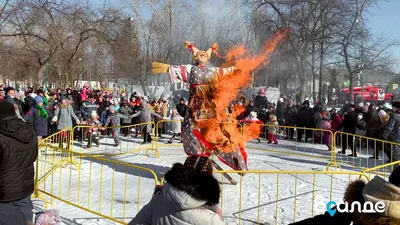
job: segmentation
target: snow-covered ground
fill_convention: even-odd
[[[220,206],[227,224],[276,224],[285,224],[312,216],[313,210],[313,198],[319,196],[340,201],[349,182],[358,178],[358,175],[331,175],[323,172],[329,162],[330,153],[324,145],[308,143],[297,143],[292,141],[280,140],[280,145],[269,145],[264,140],[259,145],[255,141],[248,144],[248,166],[250,170],[270,170],[264,173],[250,173],[242,177],[235,173],[230,174],[238,184],[234,186],[220,174],[214,174],[221,182],[222,193]],[[85,150],[81,147],[88,142],[75,142],[74,151],[94,155],[90,158],[81,158],[77,154],[75,160],[81,163],[79,171],[72,167],[65,167],[58,169],[41,184],[40,189],[48,193],[85,208],[128,222],[135,215],[138,210],[150,200],[155,183],[154,176],[149,172],[130,167],[133,165],[147,168],[154,171],[159,180],[167,172],[173,163],[178,162],[183,163],[186,157],[181,144],[171,145],[165,144],[168,138],[159,139],[160,158],[155,157],[154,151],[149,151],[148,157],[145,150],[152,145],[142,146],[140,138],[127,137],[122,139],[120,147],[114,147],[112,138],[103,138],[99,149],[95,144],[91,150]],[[59,210],[63,220],[63,224],[80,224],[84,225],[101,224],[118,224],[60,201],[53,200],[53,207]],[[40,155],[41,162],[55,160],[52,153]],[[343,171],[359,171],[350,166],[342,165]],[[143,150],[134,153],[114,155],[118,153],[125,153],[139,148]],[[367,161],[368,154],[359,154],[361,160]],[[318,175],[306,174],[301,171],[317,171]],[[34,200],[36,208],[40,208],[42,204],[39,200]],[[310,155],[304,156],[281,153],[300,153]],[[218,162],[224,169],[228,169],[224,164]],[[265,151],[261,149],[275,150],[276,152]],[[327,158],[316,158],[311,156],[321,156]],[[101,158],[106,158],[114,161],[106,161]],[[282,173],[277,176],[276,172]]]

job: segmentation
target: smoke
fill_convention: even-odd
[[[251,72],[264,67],[269,64],[270,57],[279,43],[286,35],[287,30],[276,33],[270,40],[265,42],[263,50],[259,54],[252,56],[249,50],[243,46],[239,46],[229,50],[226,56],[226,61],[224,66],[235,65],[235,72],[227,74],[223,76],[217,76],[211,83],[214,97],[212,101],[215,105],[216,109],[216,118],[206,120],[197,122],[203,136],[211,143],[217,143],[218,151],[227,152],[235,151],[238,145],[242,146],[249,141],[258,137],[262,127],[260,124],[253,123],[247,124],[243,126],[243,135],[241,129],[239,129],[237,123],[233,123],[238,115],[245,111],[245,107],[241,106],[235,106],[231,115],[226,111],[231,101],[236,98],[242,88],[248,86],[251,81]]]

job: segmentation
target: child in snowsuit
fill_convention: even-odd
[[[277,130],[279,123],[278,125],[277,119],[275,115],[271,114],[269,117],[269,121],[267,122],[268,132],[268,143],[271,144],[273,140],[274,142],[274,144],[278,144],[278,142],[275,136]]]
[[[138,123],[147,123],[142,126],[143,137],[144,139],[143,143],[150,143],[152,140],[150,133],[152,129],[152,125],[150,122],[152,121],[152,117],[161,118],[162,120],[162,117],[158,114],[154,112],[152,112],[150,108],[148,106],[147,101],[142,101],[140,105],[140,110],[131,116],[132,118],[137,117],[138,117]]]
[[[239,119],[239,123],[257,123],[261,125],[265,124],[260,120],[257,117],[257,113],[253,111],[251,112],[250,112],[249,116],[244,119],[240,120]],[[257,137],[258,143],[261,143],[261,138],[259,137]]]
[[[329,151],[333,150],[331,149],[332,143],[332,133],[327,131],[325,131],[323,132],[324,138],[324,142],[326,146],[327,146]],[[322,129],[324,130],[328,130],[332,131],[331,122],[331,121],[324,120],[323,124],[322,125]]]
[[[181,133],[181,122],[171,122],[172,126],[173,135],[169,141],[167,142],[171,144],[173,143],[173,139],[177,136],[179,137]],[[183,121],[184,118],[183,117],[179,115],[178,111],[175,108],[172,113],[171,120],[176,121]],[[163,119],[170,119],[167,117]]]
[[[109,125],[111,122],[111,133],[113,137],[115,142],[115,146],[118,147],[120,144],[118,136],[120,132],[120,123],[121,119],[130,119],[134,117],[133,115],[129,116],[126,116],[118,113],[115,106],[113,105],[109,107],[109,114],[105,125]]]
[[[88,139],[88,143],[85,149],[88,149],[92,147],[92,143],[94,143],[99,147],[100,147],[99,138],[100,140],[99,134],[99,130],[102,125],[96,112],[92,110],[91,117],[86,123],[88,125],[93,127],[88,129],[87,128],[88,135],[87,133]]]

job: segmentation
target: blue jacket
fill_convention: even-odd
[[[36,107],[32,107],[26,114],[24,117],[24,120],[27,121],[32,122],[31,118],[32,120],[33,118],[33,126],[36,133],[36,136],[47,136],[48,134],[48,120],[40,116],[39,113],[38,109]],[[50,120],[53,116],[51,112],[44,105],[44,108],[48,114],[48,118],[50,118]]]

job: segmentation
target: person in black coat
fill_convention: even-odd
[[[260,120],[264,123],[266,123],[269,117],[267,117],[268,106],[269,104],[266,96],[265,95],[265,89],[260,89],[257,96],[255,97],[254,102],[255,106],[259,109],[259,113],[258,116]]]
[[[284,116],[285,126],[295,126],[296,124],[297,111],[297,107],[293,105],[292,101],[289,101],[288,105],[284,108]],[[293,140],[294,132],[294,128],[286,128],[287,138],[289,140]]]
[[[178,113],[181,117],[185,117],[186,115],[187,108],[186,101],[186,100],[183,96],[180,100],[179,104],[176,105],[176,108]]]
[[[364,130],[365,128],[359,125],[357,121],[358,112],[354,111],[355,107],[353,104],[351,107],[350,105],[350,112],[345,115],[344,119],[337,129],[338,130],[339,130],[343,128],[343,132],[351,134],[355,134],[356,132],[356,128],[361,129],[359,130]],[[349,156],[357,157],[357,153],[354,149],[354,137],[353,135],[343,134],[342,137],[342,151],[338,152],[345,155],[347,147],[351,147],[350,148],[352,152]]]
[[[244,118],[245,117],[249,116],[251,112],[256,112],[258,116],[259,114],[259,110],[255,105],[253,100],[250,100],[248,106],[247,104],[245,114]]]
[[[15,113],[15,109],[13,105],[6,101],[1,101],[0,104],[0,172],[0,204],[12,205],[22,210],[25,214],[29,223],[33,220],[33,205],[30,197],[34,190],[34,163],[36,160],[38,153],[38,143],[34,128],[31,123],[26,123],[22,120],[16,117]]]
[[[314,114],[313,110],[310,106],[309,100],[305,100],[300,108],[296,117],[296,126],[299,127],[312,128],[314,125]],[[312,131],[310,130],[297,129],[297,142],[301,142],[304,133],[306,134],[305,137],[305,141],[306,143],[310,137],[311,139],[312,135]]]

